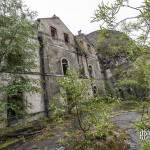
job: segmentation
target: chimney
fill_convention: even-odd
[[[54,14],[52,18],[59,18]]]
[[[79,30],[78,33],[78,35],[81,35],[82,34],[82,30]]]

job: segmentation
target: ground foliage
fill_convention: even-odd
[[[99,148],[105,146],[101,143],[103,140],[106,141],[109,136],[112,136],[112,140],[116,139],[115,138],[115,128],[110,119],[113,107],[119,103],[119,101],[115,101],[115,100],[109,97],[110,98],[102,97],[94,97],[89,89],[92,81],[88,79],[86,79],[78,78],[78,73],[72,70],[69,70],[67,76],[58,80],[59,85],[63,88],[61,95],[62,96],[64,100],[64,104],[59,106],[53,105],[53,108],[57,119],[58,121],[58,116],[60,117],[59,122],[64,116],[64,114],[71,114],[74,119],[73,124],[73,126],[74,130],[69,132],[68,133],[69,138],[68,139],[66,144],[67,144],[68,149],[89,149],[91,148],[96,149],[97,146]],[[125,136],[123,136],[124,138],[121,138],[120,141],[123,145],[125,138],[124,140]],[[115,145],[114,141],[111,142],[114,144]],[[96,143],[99,141],[100,143]]]

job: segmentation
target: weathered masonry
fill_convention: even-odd
[[[59,86],[56,81],[56,78],[63,76],[66,74],[68,68],[71,68],[80,72],[80,77],[85,78],[91,78],[95,79],[93,84],[91,86],[91,90],[93,94],[99,93],[100,95],[104,90],[104,86],[103,79],[99,62],[96,53],[95,47],[91,44],[86,35],[82,34],[81,32],[75,37],[62,21],[58,17],[54,15],[53,17],[49,18],[40,18],[36,21],[38,21],[38,39],[40,47],[39,48],[39,52],[38,61],[39,67],[38,69],[41,75],[34,75],[34,78],[40,79],[42,84],[41,85],[43,92],[39,94],[25,94],[23,95],[27,102],[31,102],[31,106],[28,109],[28,114],[32,114],[32,118],[35,119],[41,116],[45,115],[47,116],[49,112],[49,105],[52,99],[58,94],[60,90]],[[6,119],[8,116],[8,111],[6,108],[5,114]]]

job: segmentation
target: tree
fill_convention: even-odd
[[[79,74],[77,73],[73,70],[69,70],[66,77],[62,78],[61,77],[58,81],[59,85],[63,88],[63,92],[62,90],[61,95],[64,98],[67,109],[67,113],[70,114],[72,113],[74,115],[75,119],[76,126],[82,131],[82,134],[84,138],[84,140],[87,140],[87,135],[92,136],[92,130],[95,134],[99,134],[96,136],[100,136],[106,135],[111,126],[109,120],[110,111],[111,111],[107,103],[100,98],[96,97],[93,96],[90,89],[91,85],[91,81],[92,80],[88,79],[79,78]],[[107,130],[105,130],[106,126],[108,127]]]
[[[1,0],[0,3],[0,68],[1,76],[6,75],[3,73],[9,73],[8,83],[4,85],[1,85],[0,90],[0,92],[3,92],[9,100],[7,106],[16,111],[17,106],[19,111],[22,111],[22,105],[21,107],[19,102],[19,104],[15,103],[13,103],[13,100],[20,99],[20,97],[21,93],[37,91],[38,89],[36,85],[36,81],[34,81],[26,75],[23,74],[26,72],[30,72],[37,67],[36,63],[37,55],[39,53],[36,52],[37,46],[38,46],[36,41],[37,27],[36,22],[33,20],[36,15],[36,13],[32,11],[31,11],[23,4],[22,0]]]
[[[1,0],[0,3],[0,36],[1,34],[0,41],[0,68],[1,70],[14,71],[30,71],[34,68],[36,67],[35,64],[35,54],[36,46],[34,42],[33,43],[33,38],[36,38],[36,25],[33,19],[35,15],[35,12],[28,11],[30,10],[24,6],[21,0]]]
[[[107,36],[108,32],[108,30],[116,30],[121,32],[123,36],[117,40],[122,39],[125,41],[126,38],[126,43],[120,50],[120,45],[116,45],[115,43],[109,45],[109,49],[113,50],[110,52],[108,51],[106,55],[110,57],[115,56],[119,53],[124,53],[129,63],[128,69],[123,69],[118,68],[122,71],[120,72],[119,73],[120,79],[119,84],[124,87],[128,86],[135,90],[137,92],[141,91],[143,99],[144,98],[145,98],[149,95],[150,87],[150,83],[149,85],[150,80],[149,75],[150,61],[150,39],[149,41],[150,35],[150,0],[146,0],[139,6],[135,6],[130,3],[130,0],[114,0],[114,2],[112,3],[101,3],[95,13],[95,17],[94,17],[93,21],[97,21],[100,22],[101,26],[101,34],[103,41],[104,41]],[[122,10],[123,9],[127,9],[125,10],[131,9],[136,11],[136,15],[134,16],[124,16],[126,17],[120,20],[118,19],[118,15]],[[147,93],[143,93],[143,91],[145,92]],[[141,97],[138,96],[140,99]],[[105,51],[104,48],[103,51]]]
[[[150,7],[150,1],[148,0],[144,0],[144,2],[139,6],[130,5],[130,0],[114,0],[114,3],[101,3],[95,13],[95,17],[94,17],[93,21],[98,21],[101,23],[101,27],[105,27],[114,30],[114,29],[123,31],[127,34],[131,35],[134,33],[139,33],[137,35],[133,34],[135,35],[137,40],[140,44],[146,44],[144,43],[150,44],[149,42],[150,24],[150,17],[149,19],[150,13],[149,11]],[[123,8],[127,10],[130,9],[137,11],[136,16],[128,16],[120,20],[119,21],[117,16]]]

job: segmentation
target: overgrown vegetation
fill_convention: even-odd
[[[138,6],[134,5],[130,0],[115,0],[112,2],[105,2],[100,3],[96,11],[95,10],[95,15],[93,21],[99,22],[101,27],[100,31],[100,35],[98,49],[101,54],[101,61],[103,64],[105,70],[109,69],[113,70],[113,74],[117,84],[115,84],[116,90],[120,92],[120,98],[128,100],[143,101],[148,100],[142,104],[142,111],[141,120],[136,124],[138,129],[142,129],[149,130],[149,122],[150,124],[149,115],[149,106],[150,100],[149,96],[150,90],[150,40],[149,42],[150,36],[150,0],[145,0]],[[135,16],[124,16],[120,21],[118,15],[123,10],[130,10],[136,11]],[[142,145],[142,149],[149,149],[149,142],[143,142]],[[111,37],[117,37],[116,40]]]
[[[150,44],[149,39],[150,27],[150,0],[145,0],[144,3],[139,7],[130,6],[129,0],[114,0],[114,4],[109,4],[101,3],[96,11],[94,21],[99,21],[102,23],[98,48],[100,54],[102,54],[101,60],[102,60],[103,69],[114,69],[114,75],[116,78],[116,82],[115,87],[108,88],[108,91],[106,95],[102,97],[100,96],[94,97],[91,88],[92,80],[88,79],[79,78],[79,74],[74,71],[68,71],[66,76],[58,80],[58,83],[61,87],[61,103],[53,103],[50,107],[52,111],[51,121],[59,122],[60,123],[65,122],[67,116],[72,121],[71,130],[66,132],[67,141],[60,140],[61,143],[65,144],[67,148],[75,150],[106,149],[125,150],[129,148],[125,142],[127,135],[112,124],[111,117],[113,109],[119,106],[127,110],[131,104],[131,102],[126,105],[120,102],[120,98],[129,100],[134,99],[132,106],[139,107],[141,108],[142,112],[141,120],[136,123],[136,128],[139,129],[150,130],[149,106],[150,80]],[[8,75],[7,83],[0,87],[0,92],[7,97],[0,101],[0,114],[2,114],[6,108],[15,114],[20,119],[26,113],[24,108],[30,105],[25,105],[23,97],[23,93],[38,92],[37,82],[22,73],[30,72],[37,67],[35,62],[36,56],[36,52],[35,52],[37,45],[34,39],[36,32],[36,25],[33,19],[35,17],[35,13],[28,10],[23,4],[21,0],[0,0],[0,70],[3,74],[3,76]],[[130,8],[138,11],[137,16],[128,18],[118,21],[116,16],[122,8]],[[52,136],[50,126],[45,125],[41,136],[37,136],[37,140],[44,140]],[[143,150],[149,150],[149,143],[143,142],[141,143]],[[126,91],[125,95],[121,97],[116,94],[119,89]],[[111,35],[116,30],[121,32],[115,32],[117,41],[114,41],[111,37]],[[12,139],[9,139],[3,146],[13,143]],[[137,37],[132,39],[132,34],[136,31]],[[4,121],[4,116],[1,115],[0,121]],[[137,100],[146,101],[138,103]],[[125,60],[125,64],[121,62]]]
[[[101,59],[105,69],[109,69],[114,70],[113,73],[115,78],[118,82],[115,88],[121,89],[125,92],[125,96],[122,97],[125,99],[132,98],[139,99],[143,100],[149,97],[150,86],[149,82],[150,82],[150,61],[149,34],[150,33],[149,26],[149,6],[150,0],[145,0],[141,5],[137,7],[133,5],[129,0],[115,0],[111,4],[110,2],[104,3],[99,4],[98,8],[95,12],[95,16],[93,21],[98,21],[101,25],[100,34],[98,42],[98,50],[101,55]],[[137,11],[137,16],[131,17],[133,16],[126,16],[120,21],[117,16],[123,9],[131,9]],[[132,97],[127,97],[128,94]]]
[[[16,114],[15,117],[20,118],[25,112],[26,106],[23,93],[27,92],[29,93],[38,91],[38,82],[23,73],[30,72],[37,67],[36,61],[38,53],[36,51],[37,46],[38,46],[36,42],[37,26],[33,18],[35,17],[36,13],[30,10],[25,6],[21,0],[1,0],[0,3],[0,68],[1,78],[5,78],[5,82],[1,81],[0,90],[2,94],[1,100],[0,100],[3,106],[5,105],[5,109],[7,108],[8,112],[8,116],[12,119],[11,113]]]
[[[94,149],[104,147],[102,146],[111,148],[112,145],[117,145],[117,143],[115,144],[115,127],[112,123],[110,119],[112,111],[114,105],[117,105],[118,101],[112,101],[112,99],[108,98],[107,100],[103,97],[93,97],[93,94],[91,88],[90,90],[91,80],[87,79],[78,78],[79,75],[74,71],[69,70],[67,76],[58,80],[58,82],[62,88],[61,93],[62,98],[63,96],[63,102],[60,103],[62,104],[52,105],[53,111],[54,109],[53,115],[56,116],[57,120],[59,121],[63,121],[65,115],[71,115],[73,119],[73,129],[70,131],[68,131],[68,137],[69,137],[66,142],[65,140],[65,145],[67,145],[68,149],[89,149],[93,148]],[[111,136],[112,137],[111,139],[113,144],[109,146],[107,142],[104,145],[103,142],[108,140],[106,139]],[[124,145],[125,135],[123,139],[122,137],[120,140]],[[121,137],[117,137],[119,141],[119,139]],[[57,118],[62,118],[60,119]]]

